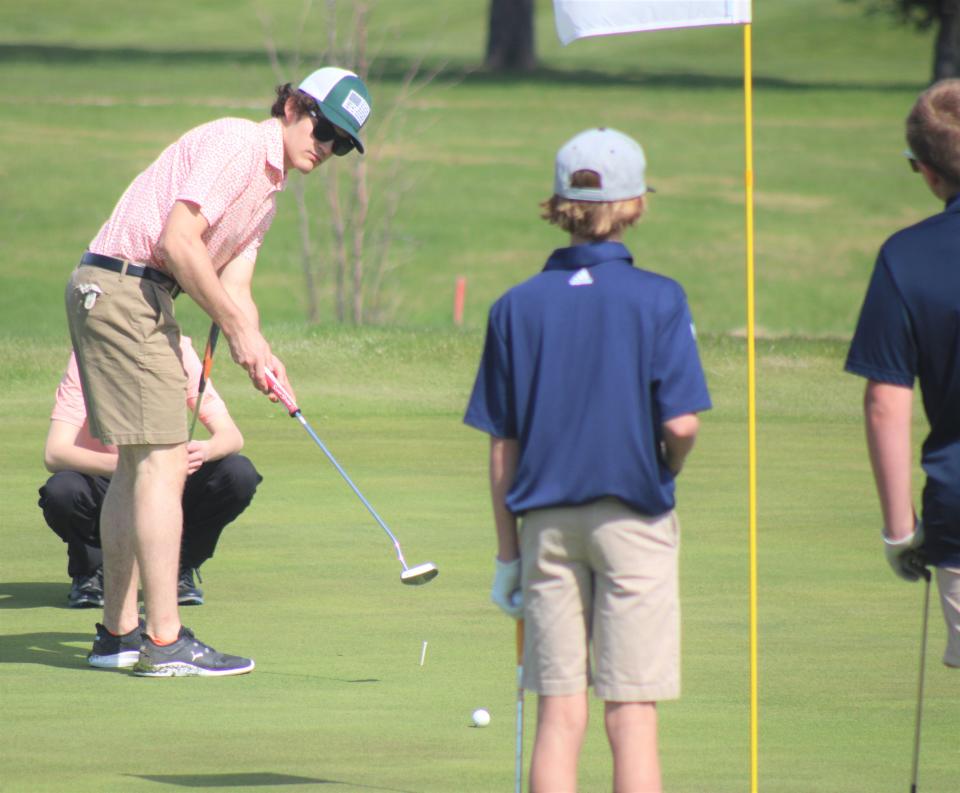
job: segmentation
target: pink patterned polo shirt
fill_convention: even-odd
[[[217,272],[238,256],[253,261],[275,214],[275,196],[285,185],[283,137],[280,121],[274,118],[258,123],[240,118],[224,118],[195,127],[164,150],[157,159],[132,182],[88,248],[92,252],[151,265],[163,270],[163,264],[155,255],[155,247],[173,205],[179,200],[196,204],[210,226],[202,237]]]
[[[117,452],[117,446],[105,445],[90,434],[86,408],[75,354],[71,352],[67,368],[58,386],[51,418],[81,428],[75,443],[79,447],[98,452]],[[191,412],[194,408],[199,391],[199,381],[202,370],[202,364],[188,336],[181,336],[181,350],[183,363],[187,379],[187,407]],[[212,381],[208,379],[201,406],[199,419],[206,425],[213,417],[227,412],[226,404],[214,388]]]

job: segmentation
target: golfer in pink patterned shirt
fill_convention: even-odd
[[[186,382],[172,300],[185,291],[224,333],[234,361],[245,369],[255,387],[268,394],[267,368],[289,389],[285,368],[261,333],[251,288],[257,253],[274,216],[276,193],[283,189],[290,169],[308,174],[332,156],[364,151],[359,134],[371,111],[368,89],[356,73],[328,66],[311,74],[295,89],[289,83],[278,88],[270,119],[260,123],[236,118],[219,119],[190,130],[168,148],[132,182],[74,270],[66,290],[66,310],[93,437],[118,448],[119,461],[103,504],[100,523],[104,560],[104,612],[88,661],[96,667],[129,668],[139,676],[232,675],[252,671],[254,660],[216,652],[181,624],[177,601],[177,579],[182,522],[181,497],[187,470],[187,418],[184,409]],[[137,585],[143,589],[145,621],[138,619]]]

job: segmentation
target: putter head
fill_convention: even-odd
[[[411,568],[405,568],[401,574],[401,582],[406,585],[417,586],[427,583],[433,579],[438,575],[439,571],[435,565],[429,561]]]

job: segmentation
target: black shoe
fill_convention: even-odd
[[[209,646],[196,639],[192,631],[182,625],[178,639],[170,645],[161,646],[154,643],[151,637],[143,633],[139,659],[133,669],[133,675],[159,677],[188,676],[223,676],[244,674],[253,670],[255,665],[252,659],[219,653]]]
[[[103,607],[104,603],[103,596],[103,570],[101,566],[88,575],[73,577],[71,589],[68,595],[68,606],[72,608],[86,608]]]
[[[97,623],[96,627],[97,631],[92,650],[88,655],[88,662],[91,666],[99,668],[131,668],[136,664],[140,656],[140,649],[144,624],[141,620],[137,627],[128,633],[118,636],[113,635],[101,624]]]
[[[203,590],[195,584],[193,575],[195,571],[199,580],[200,578],[199,571],[194,568],[185,567],[180,570],[178,582],[178,601],[179,605],[202,605],[204,602]]]

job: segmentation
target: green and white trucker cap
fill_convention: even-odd
[[[563,145],[556,156],[554,193],[562,198],[587,202],[610,202],[636,198],[654,190],[645,183],[646,160],[642,146],[625,134],[610,128],[597,128],[582,132]],[[599,175],[600,187],[573,187],[570,182],[574,174],[583,170],[591,171]]]
[[[352,71],[336,67],[325,67],[313,72],[299,85],[299,89],[315,99],[321,112],[329,121],[349,134],[361,154],[365,151],[359,136],[360,131],[371,113],[371,105],[369,93],[362,79]]]

